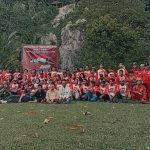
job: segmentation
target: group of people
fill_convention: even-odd
[[[98,101],[111,102],[115,103],[122,102],[127,102],[128,100],[137,101],[137,100],[146,105],[150,97],[150,67],[143,64],[139,66],[135,63],[133,63],[133,66],[127,71],[123,64],[119,64],[118,70],[107,69],[107,71],[101,63],[98,69],[94,67],[85,66],[85,68],[82,67],[74,69],[73,72],[67,69],[61,70],[54,67],[46,71],[42,70],[29,70],[25,69],[21,74],[17,68],[14,72],[8,70],[0,70],[0,103],[16,103],[21,102],[42,103],[46,103],[50,104],[54,103],[59,104],[66,104],[71,103],[72,100],[79,100],[95,102]]]

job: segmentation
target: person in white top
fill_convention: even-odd
[[[71,93],[70,87],[68,85],[67,87],[67,82],[68,81],[64,80],[62,81],[62,85],[59,89],[59,95],[58,93],[59,97],[58,103],[61,104],[66,104],[70,103],[72,98]]]

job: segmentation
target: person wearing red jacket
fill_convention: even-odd
[[[118,86],[117,99],[118,97],[117,101],[120,102],[118,101],[124,102],[128,99],[132,98],[131,97],[131,95],[129,89],[127,85],[125,85],[125,81],[121,81],[120,85]]]
[[[104,69],[103,64],[100,64],[100,67],[98,71],[97,72],[98,80],[101,76],[102,74],[104,78],[107,78],[107,71]]]
[[[73,84],[72,87],[72,93],[73,97],[75,100],[79,100],[79,99],[81,95],[81,93],[80,88],[78,84],[78,80],[76,79]]]
[[[76,77],[79,78],[81,73],[84,73],[84,71],[83,67],[79,67],[81,68],[76,72]]]
[[[137,85],[134,86],[132,92],[132,100],[139,100],[142,102],[140,103],[146,104],[147,102],[147,94],[146,87],[142,84],[142,80],[143,79],[139,78],[137,80]]]
[[[52,77],[57,75],[57,71],[55,67],[52,67],[51,76]]]
[[[129,80],[127,76],[124,74],[123,70],[119,70],[119,73],[115,80],[116,83],[119,84],[120,84],[120,82],[125,80]]]
[[[110,79],[109,83],[106,88],[107,93],[109,96],[110,101],[113,102],[114,97],[115,99],[116,94],[118,91],[118,87],[115,83],[115,80],[114,79]]]
[[[15,78],[19,78],[18,77],[20,74],[19,70],[16,68],[15,71],[15,73],[13,73],[13,77]]]
[[[136,62],[133,62],[132,68],[129,70],[133,72],[135,71],[138,71],[139,69]]]
[[[80,87],[81,95],[81,99],[84,100],[88,100],[88,94],[87,96],[88,89],[88,85],[86,80],[83,80],[82,85]]]
[[[93,82],[97,83],[98,79],[97,75],[93,72],[92,71],[90,75],[89,73],[88,80],[89,85],[91,82]]]
[[[101,100],[105,102],[106,102],[110,100],[110,98],[108,94],[107,93],[107,87],[106,89],[107,86],[105,81],[102,81],[100,85],[99,91],[100,93],[100,97],[99,97],[101,102]]]
[[[114,80],[117,76],[117,74],[114,70],[110,69],[108,71],[108,78],[107,79],[108,81],[113,78]]]
[[[36,70],[32,69],[34,70],[31,70],[31,74],[29,76],[29,82],[30,80],[33,84],[36,80],[37,78]]]
[[[10,91],[12,95],[18,95],[19,84],[18,83],[17,79],[14,79],[12,83],[11,81],[10,87]]]
[[[143,75],[143,76],[142,80],[143,78],[143,83],[146,87],[147,88],[148,98],[150,98],[150,68],[149,67],[145,67],[145,71]]]
[[[130,88],[132,91],[133,88],[136,84],[137,77],[138,76],[134,75],[133,71],[129,71],[129,76],[128,77],[129,81],[128,79]]]
[[[41,80],[40,83],[41,84],[44,91],[47,92],[48,91],[48,87],[47,80],[45,79],[43,80]]]
[[[85,69],[84,74],[86,78],[88,77],[91,72],[90,73],[90,69],[89,66],[86,66]]]
[[[95,82],[91,82],[89,87],[88,90],[87,94],[88,96],[88,100],[92,102],[96,102],[98,100],[97,93],[97,87],[95,86]]]
[[[119,65],[119,70],[118,68],[117,74],[119,75],[120,70],[124,71],[123,72],[123,75],[128,75],[128,71],[126,70],[124,65],[121,63]]]
[[[0,81],[3,82],[3,77],[4,79],[3,75],[3,71],[1,70],[0,70]]]

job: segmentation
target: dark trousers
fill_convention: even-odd
[[[120,102],[125,103],[127,99],[127,97],[123,96],[122,96],[120,92],[117,92],[114,98],[113,97],[113,102],[116,103]]]

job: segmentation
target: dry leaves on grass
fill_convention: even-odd
[[[35,133],[31,136],[34,138],[39,138],[39,137],[38,133]]]
[[[33,111],[31,112],[27,112],[23,113],[24,115],[33,116],[37,115],[37,112]]]
[[[85,111],[87,112],[83,112],[83,115],[92,115],[91,112]]]
[[[96,109],[96,112],[100,112],[100,109]]]
[[[88,108],[88,105],[84,105],[83,108]]]
[[[77,116],[73,116],[73,117],[76,121],[77,117]]]
[[[72,124],[68,127],[72,130],[79,129],[80,128],[84,128],[84,126],[82,125],[76,124]]]
[[[55,117],[47,117],[49,118],[45,118],[43,122],[44,124],[48,124],[50,120],[54,118]]]
[[[150,150],[150,147],[148,145],[147,150]]]
[[[45,118],[43,122],[44,124],[48,124],[50,120],[46,118]]]
[[[113,106],[111,107],[114,109],[117,107]]]
[[[29,112],[30,115],[37,115],[37,112]]]
[[[3,120],[5,118],[0,118],[0,120]]]
[[[112,124],[114,124],[121,121],[120,119],[116,118],[112,121]]]

